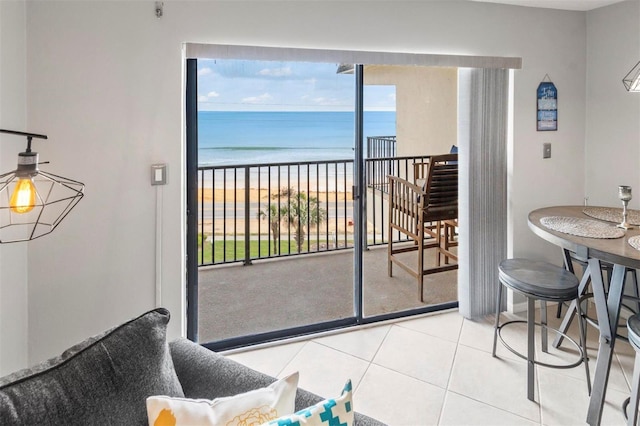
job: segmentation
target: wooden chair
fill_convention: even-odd
[[[424,302],[423,293],[424,275],[457,269],[458,265],[449,263],[449,259],[457,261],[457,256],[450,248],[457,244],[444,235],[451,235],[457,223],[458,211],[458,174],[457,153],[430,157],[424,188],[399,177],[388,176],[389,186],[389,206],[388,273],[391,277],[394,262],[418,280],[420,302]],[[424,249],[436,248],[436,267],[424,268]],[[402,260],[397,254],[418,250],[418,265],[413,265]],[[394,243],[393,238],[394,229],[415,242],[411,245]],[[439,260],[444,257],[444,266]]]
[[[414,179],[413,183],[421,188],[425,189],[428,171],[429,161],[424,162],[414,162],[413,165]],[[425,231],[431,238],[436,238],[437,234],[436,233],[441,231],[442,222],[438,221],[437,222],[424,223]]]
[[[450,256],[443,256],[439,251],[437,259],[436,265],[440,266],[442,256],[445,264],[449,264],[449,257],[457,261],[457,256],[451,252],[450,248],[459,245],[456,238],[458,223],[457,218],[450,220],[440,221],[425,223],[425,233],[434,238],[443,238],[443,248],[451,254]],[[425,189],[430,160],[425,162],[413,162],[413,168],[414,184],[415,184]],[[457,154],[457,146],[452,146],[450,154]]]

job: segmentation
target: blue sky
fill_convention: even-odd
[[[204,111],[352,111],[354,107],[354,90],[355,79],[353,74],[335,74],[339,64],[297,62],[229,60],[198,60],[198,94],[199,110]],[[365,86],[364,96],[365,110],[374,110],[395,111],[395,86]]]

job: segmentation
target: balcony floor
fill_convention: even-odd
[[[353,316],[353,250],[342,251],[257,261],[251,266],[233,265],[199,268],[199,340],[203,343],[345,318]],[[394,264],[393,277],[387,277],[387,247],[372,247],[363,253],[363,282],[364,316],[371,316],[449,302],[457,301],[457,270],[427,275],[424,279],[424,304],[419,301],[417,280]],[[433,250],[426,250],[425,263],[434,265],[435,255]],[[402,255],[416,262],[417,251]]]

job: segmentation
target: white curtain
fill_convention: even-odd
[[[461,314],[467,318],[477,318],[495,311],[498,283],[498,265],[507,255],[507,139],[509,72],[505,69],[460,69],[459,74],[459,144],[460,178],[459,198],[460,202],[459,233],[460,238],[459,257],[468,261],[460,261],[458,287],[459,309]]]

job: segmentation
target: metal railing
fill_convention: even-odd
[[[395,157],[397,152],[396,136],[374,136],[372,137],[367,137],[367,158],[380,158]]]
[[[203,167],[198,167],[199,193],[199,245],[198,262],[199,266],[243,261],[247,265],[251,260],[343,249],[353,247],[353,215],[352,210],[353,160],[320,161]]]
[[[374,188],[383,189],[386,182],[386,176],[395,174],[396,143],[396,136],[378,136],[376,137],[367,137],[367,160],[365,164],[366,182],[367,187]]]
[[[333,160],[302,162],[198,167],[199,229],[198,266],[239,262],[250,264],[253,260],[347,249],[353,247],[353,160]],[[385,203],[386,191],[386,174],[392,174],[413,181],[413,162],[424,162],[429,156],[369,158],[365,160],[366,185],[366,245],[387,244]]]
[[[364,247],[388,244],[388,207],[387,203],[388,185],[387,175],[391,175],[405,179],[411,182],[415,182],[414,169],[414,163],[425,163],[429,159],[430,155],[410,156],[387,158],[366,159],[364,169],[367,186],[364,215],[367,219],[364,233],[366,237],[363,243]],[[403,241],[408,240],[405,235],[395,230],[393,241]]]

